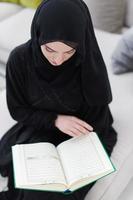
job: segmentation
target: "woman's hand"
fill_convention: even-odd
[[[92,131],[93,131],[92,125],[91,127],[89,124],[82,120],[76,117],[72,116],[62,115],[58,115],[57,119],[55,121],[55,125],[58,129],[66,134],[67,134],[73,137],[82,135],[83,134],[87,134]]]

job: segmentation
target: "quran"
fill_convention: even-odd
[[[18,188],[29,189],[59,192],[72,192],[113,172],[116,170],[98,136],[96,132],[92,132],[87,134],[71,138],[61,143],[57,146],[55,146],[51,143],[46,142],[26,144],[19,144],[12,146],[13,165],[14,171],[14,177],[15,187]]]

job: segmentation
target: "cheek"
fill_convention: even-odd
[[[69,54],[65,55],[65,60],[67,60],[71,58],[75,53],[74,53],[70,55]]]

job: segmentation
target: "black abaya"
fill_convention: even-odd
[[[1,154],[0,163],[3,176],[9,175],[9,170],[12,178],[11,146],[18,143],[28,143],[44,141],[53,143],[53,144],[57,145],[63,141],[68,139],[71,137],[58,130],[54,125],[54,121],[58,113],[76,116],[92,125],[94,129],[99,135],[107,151],[110,155],[114,146],[116,142],[116,134],[112,127],[113,120],[109,109],[108,105],[100,106],[88,106],[88,105],[85,99],[82,95],[79,79],[79,76],[75,79],[76,83],[74,86],[73,90],[69,90],[69,99],[68,103],[69,107],[59,103],[62,99],[58,103],[56,98],[51,98],[55,96],[51,91],[45,95],[42,91],[43,89],[43,80],[38,78],[35,72],[32,68],[28,63],[23,64],[22,60],[26,55],[27,48],[25,44],[13,51],[13,55],[11,55],[7,65],[7,98],[10,112],[12,116],[18,123],[11,129],[4,136],[1,141],[0,148]],[[40,192],[24,190],[13,190],[13,182],[10,178],[9,186],[11,189],[9,195],[12,200],[13,195],[18,196],[18,200],[39,199],[49,200],[49,198],[61,200],[69,199],[82,200],[90,188],[94,184],[91,184],[75,192],[70,195],[65,195],[57,193],[44,192]],[[68,95],[65,89],[64,96],[64,100],[68,99]],[[76,108],[72,109],[73,105]],[[49,113],[48,109],[51,110]],[[75,104],[72,103],[75,101]],[[21,197],[24,195],[24,198]]]

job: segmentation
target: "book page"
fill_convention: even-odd
[[[14,155],[14,167],[16,167],[18,171],[21,165],[21,172],[16,173],[16,176],[20,174],[23,175],[23,180],[24,184],[33,184],[31,185],[38,184],[57,183],[65,183],[65,177],[63,173],[62,168],[58,154],[54,145],[49,143],[36,143],[32,144],[16,145],[13,147],[13,151],[15,151],[15,154],[19,155],[18,160],[19,158],[18,163],[16,160]],[[21,180],[22,182],[22,178],[20,178]]]
[[[62,161],[63,166],[67,179],[68,183],[71,184],[74,182],[87,177],[95,176],[99,173],[103,173],[106,168],[108,169],[112,168],[112,165],[105,151],[96,134],[97,133],[92,132],[87,135],[85,135],[73,138],[64,142],[57,147],[58,152]]]

